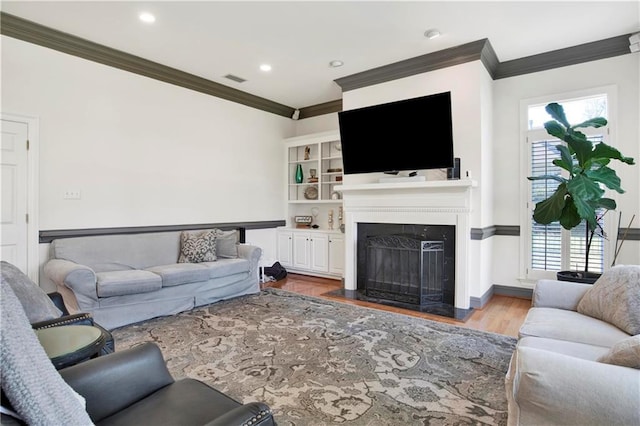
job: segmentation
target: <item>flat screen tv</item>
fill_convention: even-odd
[[[394,173],[401,171],[416,171],[426,169],[449,168],[454,166],[451,103],[451,92],[436,94],[339,112],[338,114],[344,173],[349,174],[380,172]]]

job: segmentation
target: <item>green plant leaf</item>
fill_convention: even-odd
[[[608,210],[615,210],[617,207],[615,200],[608,198],[601,198],[595,202],[595,208],[597,209],[602,208]]]
[[[596,144],[594,149],[593,158],[600,159],[615,159],[623,162],[627,164],[631,165],[635,164],[634,159],[630,157],[625,157],[616,149],[602,142]]]
[[[581,174],[574,176],[574,178],[567,182],[566,186],[567,190],[575,200],[579,199],[583,199],[586,201],[596,200],[601,198],[605,191],[594,181],[587,176]],[[575,204],[579,207],[579,203]]]
[[[555,180],[561,183],[563,183],[567,181],[567,179],[559,175],[542,175],[538,176],[535,176],[527,177],[527,179],[532,181],[539,180],[546,180],[550,179]]]
[[[573,175],[573,161],[572,156],[568,148],[564,145],[555,145],[561,155],[561,160],[554,160],[552,163],[568,171]]]
[[[547,133],[561,140],[565,140],[567,133],[565,128],[561,126],[558,122],[554,121],[548,121],[544,123],[545,130],[546,128]]]
[[[570,196],[565,199],[565,205],[562,211],[559,221],[561,225],[564,229],[570,230],[581,223],[582,219],[578,213],[573,199]]]
[[[572,133],[567,133],[567,135],[564,139],[575,154],[578,161],[578,165],[580,168],[584,168],[586,163],[592,158],[593,154],[593,146],[592,142],[587,139],[581,136],[585,136],[578,131],[579,135],[574,132]]]
[[[545,109],[553,119],[561,123],[567,128],[571,127],[570,126],[566,118],[563,107],[557,103],[549,103],[545,108]]]
[[[547,224],[558,221],[560,219],[565,203],[565,196],[567,193],[566,185],[564,184],[559,185],[556,191],[547,199],[537,203],[534,209],[533,218],[537,223],[543,224]]]
[[[618,193],[622,193],[626,192],[620,187],[621,181],[614,170],[608,167],[599,167],[601,168],[586,171],[585,174],[587,177],[597,182],[599,182],[605,185],[610,189],[617,191]]]
[[[602,127],[607,125],[607,121],[605,118],[601,117],[596,117],[587,120],[579,124],[571,126],[571,128],[575,129],[576,128],[581,128],[592,127],[597,128]]]

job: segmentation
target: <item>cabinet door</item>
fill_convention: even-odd
[[[315,233],[310,236],[310,246],[311,250],[310,262],[311,260],[310,269],[312,270],[322,272],[328,272],[329,267],[328,262],[328,234],[315,234]]]
[[[277,238],[278,260],[283,266],[288,267],[292,266],[293,262],[293,242],[292,237],[293,237],[291,232],[277,232]]]
[[[293,235],[293,268],[308,269],[310,268],[310,251],[309,246],[310,242],[308,233],[304,233],[295,232]]]
[[[344,272],[345,253],[344,244],[344,237],[336,235],[331,235],[329,239],[329,272],[333,274],[338,274],[343,276]]]

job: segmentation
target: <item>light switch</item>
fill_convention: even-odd
[[[77,200],[81,199],[81,192],[78,190],[66,190],[64,193],[64,194],[63,198],[69,200]]]

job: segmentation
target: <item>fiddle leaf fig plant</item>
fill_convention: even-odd
[[[620,193],[624,193],[620,179],[614,170],[608,166],[613,159],[629,165],[635,164],[633,158],[623,156],[618,150],[602,142],[594,143],[588,139],[586,135],[579,130],[590,127],[597,128],[608,125],[604,117],[596,117],[574,125],[568,123],[563,107],[557,103],[550,103],[544,108],[553,119],[544,124],[547,133],[565,142],[556,146],[560,154],[560,158],[554,159],[552,163],[567,172],[567,176],[553,175],[545,175],[528,177],[529,180],[554,180],[558,182],[557,190],[546,199],[537,203],[532,218],[538,223],[545,225],[558,221],[564,229],[571,230],[583,221],[587,223],[586,242],[585,277],[588,271],[589,250],[594,234],[602,229],[598,222],[604,212],[616,209],[616,203],[613,199],[605,197],[605,190],[603,186]]]

